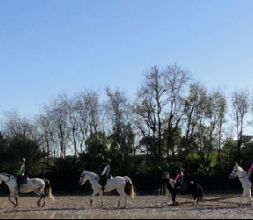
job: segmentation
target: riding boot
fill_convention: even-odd
[[[104,196],[105,185],[102,185],[102,193]]]
[[[21,188],[21,184],[18,184],[18,192],[21,193],[21,190],[20,192]]]

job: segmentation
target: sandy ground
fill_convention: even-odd
[[[173,207],[168,205],[171,199],[167,196],[137,196],[136,199],[131,201],[127,209],[117,209],[117,196],[105,196],[104,201],[105,206],[103,209],[99,208],[99,199],[95,200],[94,208],[89,207],[89,197],[85,196],[56,196],[56,202],[54,203],[48,200],[45,208],[38,209],[36,206],[37,197],[20,197],[20,207],[13,209],[6,197],[0,197],[0,218],[23,219],[56,219],[62,218],[77,219],[102,219],[106,218],[115,219],[134,219],[138,218],[145,219],[185,219],[208,219],[226,218],[233,219],[245,219],[252,218],[253,214],[253,207],[247,206],[241,207],[237,206],[240,201],[240,195],[210,195],[206,196],[200,206],[193,208],[190,197],[180,196],[178,200],[181,204],[179,207]]]

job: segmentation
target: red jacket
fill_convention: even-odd
[[[177,175],[175,179],[176,183],[177,182],[181,179],[180,178],[184,176],[184,174],[185,173],[181,172],[178,174]]]
[[[251,174],[253,174],[253,163],[252,165],[248,172]]]

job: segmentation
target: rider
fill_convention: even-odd
[[[100,168],[100,181],[99,181],[102,187],[102,192],[104,193],[105,186],[107,182],[107,181],[110,177],[110,173],[111,169],[110,165],[111,161],[110,159],[106,159],[103,157],[102,156],[102,161],[103,161]]]
[[[17,179],[18,191],[20,191],[20,189],[21,185],[25,178],[26,163],[26,159],[24,157],[20,162],[18,171],[17,172]]]
[[[177,171],[177,174],[175,179],[174,180],[176,184],[175,183],[175,188],[180,189],[183,183],[184,179],[184,173],[183,169],[179,168]]]

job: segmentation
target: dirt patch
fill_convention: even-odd
[[[163,218],[168,219],[185,219],[183,218],[192,219],[214,219],[219,218],[242,219],[251,218],[253,215],[253,210],[250,206],[239,207],[240,195],[211,195],[206,197],[199,207],[193,207],[190,197],[179,197],[180,207],[175,207],[169,206],[170,198],[167,196],[137,196],[135,200],[131,200],[127,209],[117,209],[117,196],[106,196],[104,199],[104,209],[99,208],[100,204],[98,197],[94,202],[94,208],[90,208],[89,203],[90,197],[84,196],[56,196],[56,202],[47,201],[47,206],[39,210],[36,206],[37,197],[20,197],[20,207],[15,209],[10,205],[7,198],[3,197],[0,198],[0,218],[3,219],[7,218],[16,219],[57,219],[62,218],[67,219],[102,219],[106,218],[117,219],[131,219],[135,218],[148,219],[159,219]]]

